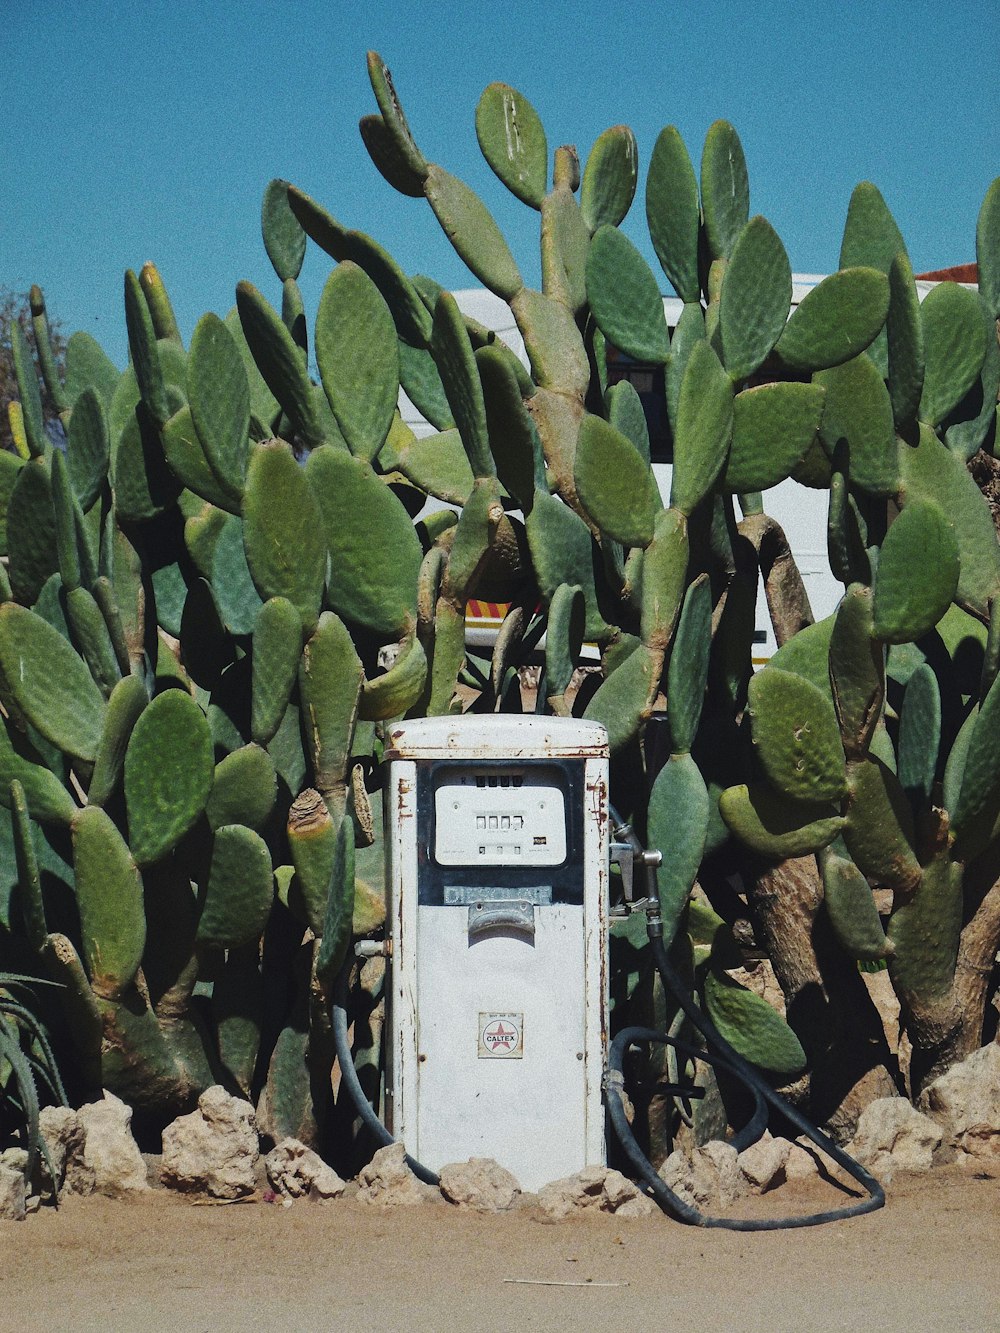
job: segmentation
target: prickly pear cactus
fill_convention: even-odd
[[[638,191],[639,147],[624,126],[602,133],[582,166],[574,147],[550,149],[539,116],[517,89],[493,83],[479,100],[474,129],[496,178],[540,218],[541,286],[533,290],[484,201],[420,150],[384,63],[372,52],[367,66],[378,109],[360,124],[364,147],[389,185],[426,203],[474,277],[509,306],[528,364],[428,277],[407,275],[384,247],[284,180],[266,186],[261,231],[281,294],[240,282],[228,315],[205,314],[186,348],[155,268],[124,279],[130,366],[120,374],[83,334],[70,340],[65,384],[48,355],[41,293],[35,330],[40,371],[66,425],[66,451],[54,450],[40,429],[38,377],[26,344],[15,346],[23,453],[0,470],[7,562],[0,589],[0,777],[3,947],[30,948],[66,987],[63,1010],[80,1081],[109,1085],[157,1117],[186,1105],[207,1082],[224,1081],[258,1098],[265,1132],[324,1140],[338,1123],[330,1076],[329,990],[356,934],[379,930],[381,909],[380,753],[387,726],[405,715],[523,708],[521,667],[541,664],[535,707],[602,721],[613,745],[613,801],[664,854],[658,884],[665,919],[705,1006],[737,1048],[782,1079],[814,1060],[782,1018],[736,979],[756,872],[806,858],[843,958],[890,968],[919,1064],[936,1067],[981,1024],[985,995],[957,996],[957,966],[1000,832],[995,726],[1000,552],[989,511],[966,466],[977,451],[996,449],[1000,205],[993,185],[977,228],[980,292],[942,283],[921,303],[901,236],[875,186],[859,185],[849,206],[839,267],[792,310],[791,263],[772,225],[751,211],[745,158],[735,129],[720,120],[707,133],[698,172],[674,126],[653,146],[643,194],[652,253],[684,306],[676,329],[667,328],[659,276],[620,229]],[[837,616],[815,625],[782,530],[766,513],[767,491],[788,478],[829,492],[829,563],[846,590]],[[629,383],[614,383],[612,350],[662,375],[671,470],[666,486],[654,475],[643,407]],[[466,643],[465,606],[475,596],[510,607],[491,652]],[[297,280],[309,239],[335,262],[312,319]],[[751,658],[759,586],[782,649],[756,677]],[[400,416],[403,392],[430,424],[419,438]],[[1000,946],[1000,919],[976,935],[979,952]],[[767,939],[780,977],[781,931]]]

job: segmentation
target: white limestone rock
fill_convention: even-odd
[[[700,1210],[727,1207],[746,1194],[748,1186],[739,1169],[737,1150],[730,1144],[719,1141],[711,1141],[687,1153],[677,1149],[671,1153],[660,1168],[659,1175],[666,1185],[685,1203]]]
[[[871,1102],[861,1114],[853,1141],[847,1147],[846,1151],[886,1186],[898,1171],[925,1172],[930,1169],[934,1152],[942,1141],[942,1130],[934,1121],[919,1111],[903,1098],[882,1098]]]
[[[742,1151],[738,1157],[739,1172],[752,1194],[764,1194],[782,1185],[787,1180],[786,1167],[793,1145],[785,1138],[774,1138],[767,1132],[762,1138]]]
[[[491,1158],[471,1158],[467,1161],[445,1165],[439,1172],[441,1192],[448,1201],[460,1207],[482,1212],[506,1211],[514,1205],[521,1192],[519,1183],[512,1174]]]
[[[405,1161],[405,1151],[402,1144],[394,1143],[377,1150],[370,1163],[358,1174],[359,1189],[356,1197],[359,1202],[385,1207],[411,1206],[440,1201],[441,1195],[437,1189],[419,1180]]]
[[[85,1195],[95,1193],[117,1198],[149,1189],[145,1163],[131,1131],[132,1108],[105,1089],[101,1101],[84,1104],[77,1111],[66,1113],[67,1108],[50,1108],[42,1113],[46,1142],[54,1146],[57,1154],[62,1151],[65,1188],[71,1192]]]
[[[256,1169],[260,1154],[254,1109],[248,1101],[233,1096],[217,1084],[201,1094],[196,1112],[178,1118],[164,1130],[161,1180],[168,1187],[183,1191],[200,1191],[220,1199],[234,1199],[253,1194],[256,1188]]]
[[[265,1158],[265,1168],[272,1187],[285,1198],[293,1199],[307,1197],[311,1200],[324,1202],[342,1196],[347,1185],[332,1168],[320,1158],[318,1154],[295,1138],[288,1137],[277,1144]]]
[[[545,1185],[538,1194],[538,1207],[552,1220],[561,1220],[583,1210],[604,1211],[622,1217],[650,1215],[658,1211],[656,1205],[619,1171],[601,1166],[589,1166],[580,1172]]]
[[[942,1127],[947,1146],[954,1148],[959,1164],[969,1169],[985,1171],[992,1175],[1000,1173],[1000,1046],[995,1042],[981,1048],[946,1072],[925,1089],[918,1102],[919,1107]]]
[[[26,1213],[26,1185],[23,1171],[14,1166],[0,1162],[0,1219],[19,1221],[24,1220]]]

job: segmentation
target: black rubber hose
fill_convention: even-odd
[[[664,984],[706,1042],[713,1060],[721,1055],[723,1066],[729,1068],[754,1094],[776,1110],[850,1174],[865,1189],[870,1197],[851,1205],[818,1213],[778,1219],[749,1219],[710,1217],[682,1201],[660,1178],[638,1144],[625,1114],[623,1062],[626,1049],[635,1041],[662,1040],[663,1034],[646,1035],[647,1029],[625,1029],[612,1043],[606,1080],[606,1099],[612,1124],[633,1167],[663,1208],[683,1221],[697,1226],[745,1231],[759,1231],[805,1227],[856,1216],[882,1208],[886,1199],[882,1188],[876,1179],[775,1091],[748,1061],[737,1053],[694,1002],[670,962],[662,938],[662,928],[653,917],[647,926],[654,960]]]
[[[341,1072],[341,1079],[359,1115],[381,1146],[388,1146],[396,1141],[380,1120],[368,1100],[360,1083],[352,1055],[348,1033],[347,1001],[349,996],[349,978],[353,957],[349,954],[337,977],[332,1008],[332,1023],[334,1042]],[[407,1154],[404,1161],[420,1180],[432,1186],[439,1186],[439,1176]]]

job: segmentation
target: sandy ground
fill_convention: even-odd
[[[131,1202],[74,1198],[18,1223],[0,1223],[0,1326],[4,1330],[234,1330],[265,1326],[270,1330],[347,1329],[478,1331],[666,1329],[781,1333],[785,1330],[995,1330],[1000,1328],[1000,1184],[947,1169],[893,1183],[886,1208],[869,1216],[797,1231],[746,1234],[691,1229],[661,1217],[626,1221],[602,1214],[551,1224],[530,1208],[495,1217],[463,1213],[444,1203],[386,1211],[350,1201],[327,1204],[198,1203],[158,1190]],[[825,1185],[793,1186],[741,1208],[755,1215],[808,1211],[844,1202]]]

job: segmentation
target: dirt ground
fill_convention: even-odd
[[[444,1203],[390,1210],[342,1201],[327,1204],[251,1202],[229,1205],[193,1201],[159,1190],[129,1202],[75,1198],[16,1223],[0,1223],[0,1328],[7,1330],[173,1330],[316,1329],[443,1330],[447,1333],[536,1330],[711,1329],[712,1333],[852,1329],[977,1331],[1000,1329],[1000,1180],[974,1178],[953,1168],[893,1182],[885,1209],[863,1217],[803,1230],[752,1234],[691,1229],[662,1217],[627,1220],[601,1214],[553,1224],[530,1207],[497,1217],[463,1213]],[[746,1216],[827,1208],[846,1201],[824,1184],[798,1184],[740,1207]]]

